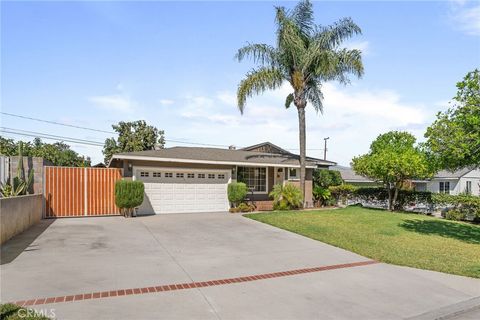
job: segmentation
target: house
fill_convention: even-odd
[[[352,168],[338,165],[337,165],[330,167],[330,169],[331,170],[339,171],[343,181],[347,184],[349,184],[360,187],[367,187],[376,186],[380,185],[378,183],[363,176],[356,174]]]
[[[123,168],[124,176],[134,179],[144,181],[146,197],[139,211],[140,214],[153,213],[157,214],[168,213],[228,211],[229,207],[227,192],[227,184],[233,181],[241,181],[246,183],[251,193],[249,197],[256,202],[271,201],[269,194],[275,184],[281,184],[289,182],[299,185],[300,171],[299,156],[268,142],[236,150],[233,146],[227,149],[196,147],[176,147],[154,150],[114,154],[107,166]],[[336,163],[309,157],[306,162],[306,182],[305,199],[307,206],[312,206],[312,180],[313,170],[317,168],[328,168]]]
[[[465,193],[480,196],[480,168],[465,168],[463,169],[452,172],[444,170],[440,171],[430,180],[413,180],[412,182],[416,191],[428,191],[436,193],[445,193],[455,195]]]

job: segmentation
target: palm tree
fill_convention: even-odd
[[[349,18],[343,18],[332,25],[326,26],[315,25],[314,21],[312,3],[307,0],[303,0],[297,4],[293,10],[287,10],[283,7],[276,7],[277,42],[275,46],[264,44],[249,44],[239,49],[235,57],[239,62],[250,56],[259,67],[249,72],[239,85],[237,93],[238,107],[243,115],[247,97],[263,93],[264,91],[277,89],[286,81],[292,86],[293,92],[286,97],[285,107],[289,108],[292,101],[298,110],[300,150],[300,184],[303,196],[305,195],[306,128],[305,109],[309,101],[316,111],[323,113],[321,84],[327,81],[336,80],[343,84],[349,84],[348,74],[352,74],[359,78],[363,75],[363,66],[361,58],[361,51],[354,49],[350,50],[341,47],[342,42],[354,35],[361,34],[361,29]]]

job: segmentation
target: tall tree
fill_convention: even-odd
[[[324,82],[334,80],[344,84],[349,83],[348,74],[353,74],[360,78],[363,73],[363,67],[360,50],[353,49],[349,50],[341,47],[342,43],[348,38],[361,33],[361,29],[349,18],[344,18],[329,26],[316,25],[314,21],[313,8],[310,1],[306,0],[298,3],[293,10],[288,10],[283,7],[276,7],[276,16],[277,40],[275,46],[264,44],[249,44],[239,49],[235,57],[240,61],[247,57],[251,57],[258,67],[247,73],[246,78],[240,82],[237,93],[238,107],[243,115],[247,97],[263,93],[264,91],[278,89],[285,81],[291,85],[293,92],[286,97],[285,107],[289,108],[293,102],[297,109],[299,126],[300,162],[300,184],[303,196],[305,195],[306,151],[306,128],[305,109],[309,101],[317,112],[323,112],[323,95],[320,87]]]
[[[56,142],[51,144],[42,142],[40,138],[36,138],[31,142],[15,141],[11,139],[4,138],[0,136],[0,154],[11,156],[19,156],[19,147],[22,143],[23,156],[37,157],[41,157],[57,166],[62,166],[83,167],[90,166],[91,162],[89,157],[85,157],[80,155],[63,142]]]
[[[427,130],[425,136],[427,138],[426,145],[429,150],[438,160],[440,167],[453,170],[468,166],[480,166],[480,71],[477,69],[465,75],[464,80],[456,84],[458,90],[457,94],[454,98],[454,106],[445,112],[438,113],[435,121]]]
[[[388,192],[389,197],[388,208],[393,212],[399,190],[406,181],[414,178],[423,179],[431,177],[435,170],[426,153],[415,145],[416,138],[408,132],[391,131],[387,133],[380,135],[371,144],[369,153],[352,159],[352,167],[356,173],[370,178],[384,185]]]
[[[138,151],[153,150],[156,148],[163,148],[165,143],[164,135],[164,131],[160,130],[153,126],[149,125],[148,126],[144,120],[140,120],[132,122],[120,122],[116,125],[112,125],[112,127],[118,134],[117,139],[111,138],[106,139],[103,150],[105,164],[107,164],[113,154],[121,152],[129,152]]]

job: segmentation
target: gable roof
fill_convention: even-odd
[[[258,151],[263,149],[265,150],[269,150],[268,153],[288,154],[292,154],[290,152],[270,142],[264,142],[262,143],[261,143],[246,147],[245,147],[240,150],[253,151]]]
[[[451,172],[453,171],[443,170],[439,171],[438,173],[434,175],[434,178],[456,179],[460,178],[466,174],[474,170],[474,168],[470,168],[465,168],[458,170]]]
[[[337,165],[330,167],[330,170],[334,170],[339,171],[342,178],[345,182],[371,183],[376,182],[363,176],[356,174],[352,168],[338,165]]]
[[[248,165],[280,166],[291,167],[299,167],[299,156],[291,153],[283,154],[249,151],[241,149],[235,150],[215,148],[197,147],[173,147],[157,150],[153,150],[134,152],[130,152],[114,154],[109,164],[109,167],[113,161],[124,159],[172,162],[197,163],[222,164],[227,165],[239,165],[243,164]],[[319,165],[329,166],[335,164],[334,162],[321,160],[313,158],[308,158],[306,162],[307,167],[315,168]]]

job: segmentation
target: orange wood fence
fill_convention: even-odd
[[[114,215],[119,214],[119,209],[116,207],[114,199],[114,189],[115,181],[121,179],[122,175],[121,169],[101,168],[88,168],[56,167],[46,166],[44,172],[44,179],[45,209],[44,214],[46,218],[61,217],[97,216],[102,215]]]

